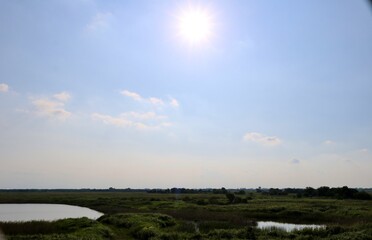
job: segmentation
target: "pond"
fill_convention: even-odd
[[[28,221],[39,220],[50,221],[67,218],[75,218],[86,217],[92,219],[96,219],[103,215],[102,213],[93,210],[88,208],[76,206],[59,204],[0,204],[0,221]]]
[[[270,229],[275,228],[284,230],[288,232],[295,230],[301,230],[306,228],[311,229],[317,229],[327,227],[324,225],[306,224],[298,224],[284,223],[268,221],[258,221],[257,224],[257,228],[262,229]]]

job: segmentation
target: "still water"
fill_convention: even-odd
[[[268,221],[258,221],[257,224],[257,228],[262,229],[270,229],[275,228],[284,230],[288,232],[295,230],[301,230],[306,228],[313,229],[325,228],[325,225],[305,224],[297,224],[283,223]]]
[[[67,218],[75,218],[86,217],[92,219],[96,219],[103,215],[102,213],[83,207],[67,205],[59,204],[0,204],[0,221],[26,221],[39,220],[50,221]]]

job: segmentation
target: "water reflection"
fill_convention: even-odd
[[[261,221],[257,222],[257,228],[262,229],[270,229],[275,228],[284,230],[288,232],[295,230],[301,230],[306,228],[311,229],[316,229],[323,228],[326,226],[324,225],[306,224],[299,224],[283,223],[268,221]]]
[[[76,206],[67,205],[59,204],[0,204],[0,221],[28,221],[39,220],[50,221],[67,218],[74,218],[87,217],[91,219],[96,219],[103,215],[102,213],[87,208]]]

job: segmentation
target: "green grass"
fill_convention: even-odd
[[[255,193],[248,196],[253,198],[246,203],[238,204],[229,204],[225,195],[208,193],[200,194],[164,194],[116,192],[0,192],[0,203],[54,203],[76,205],[91,208],[106,214],[96,221],[84,218],[78,219],[69,219],[52,222],[45,222],[39,221],[20,223],[0,223],[0,227],[4,232],[8,239],[342,239],[372,239],[372,201],[350,200],[340,200],[321,198],[297,198],[291,195],[285,196],[267,196]],[[260,230],[252,227],[253,223],[260,220],[266,220],[297,223],[325,224],[328,228],[316,230],[305,230],[289,232],[278,230]]]
[[[51,222],[43,221],[17,222],[0,222],[0,227],[8,239],[92,239],[96,240],[105,239],[109,239],[113,237],[113,233],[111,229],[104,225],[99,222],[85,218],[80,218],[76,219],[65,219]]]

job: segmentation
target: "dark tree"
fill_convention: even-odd
[[[306,189],[304,191],[303,196],[308,197],[313,197],[317,195],[317,191],[313,188],[311,187],[306,187]]]
[[[243,190],[239,190],[241,191],[235,192],[235,194],[240,195],[245,195],[245,191]]]
[[[317,191],[319,196],[327,197],[332,196],[332,194],[331,189],[327,186],[323,186],[317,189]]]
[[[226,196],[229,202],[229,203],[233,203],[235,199],[235,195],[232,193],[226,193]]]

